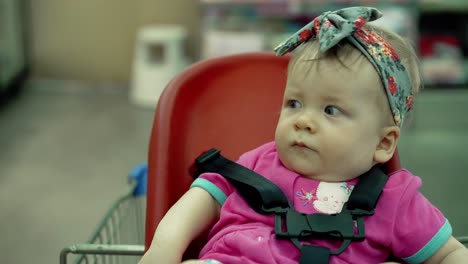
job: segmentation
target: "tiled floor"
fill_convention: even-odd
[[[30,83],[28,89],[18,98],[0,111],[0,228],[0,263],[10,264],[35,263],[43,264],[58,263],[60,248],[76,243],[86,241],[113,201],[127,190],[127,173],[135,165],[146,161],[148,140],[152,125],[153,111],[138,108],[127,103],[126,89],[117,87],[90,87],[86,84],[74,83],[36,81]]]
[[[129,105],[125,88],[105,85],[97,87],[75,82],[45,81],[30,82],[26,90],[19,98],[0,110],[0,263],[58,263],[58,256],[62,247],[86,240],[113,201],[126,190],[126,174],[133,166],[146,160],[147,148],[154,111]],[[416,104],[417,113],[412,126],[404,135],[399,147],[404,165],[424,179],[423,192],[444,211],[451,221],[456,235],[468,234],[467,190],[468,181],[468,90],[448,91],[444,93],[427,90]]]

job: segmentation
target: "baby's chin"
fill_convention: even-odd
[[[302,159],[296,160],[292,160],[286,156],[286,158],[282,157],[281,152],[279,152],[279,158],[282,164],[288,169],[297,173],[302,177],[314,180],[328,182],[342,182],[350,180],[357,177],[347,178],[342,175],[338,175],[332,172],[323,172],[321,166],[314,166],[312,161],[307,161]],[[318,159],[314,162],[320,162]]]
[[[326,182],[343,182],[351,180],[357,177],[353,177],[347,178],[342,175],[338,175],[330,173],[321,173],[314,169],[310,167],[304,168],[303,166],[299,166],[294,164],[289,164],[283,163],[286,168],[297,173],[302,177],[314,180]]]
[[[284,166],[288,169],[295,172],[301,176],[302,177],[310,179],[324,181],[329,181],[324,179],[322,178],[324,178],[322,174],[317,173],[317,171],[312,168],[304,168],[304,166],[301,166],[296,164],[285,162],[283,162]]]
[[[305,178],[306,178],[323,182],[327,182],[331,183],[338,182],[343,182],[347,181],[352,179],[345,179],[341,177],[332,176],[330,175],[316,174],[312,175],[302,174],[300,173],[301,176]]]

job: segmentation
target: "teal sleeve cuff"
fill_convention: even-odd
[[[190,188],[194,187],[198,187],[203,189],[207,191],[213,198],[217,200],[218,203],[222,206],[224,203],[227,197],[225,193],[214,184],[206,179],[198,178],[191,184]]]
[[[407,263],[422,263],[430,257],[445,244],[452,235],[452,228],[447,219],[444,224],[431,240],[421,249],[413,255],[407,258],[402,259]]]

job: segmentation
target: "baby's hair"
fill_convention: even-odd
[[[307,65],[303,63],[327,58],[336,59],[344,68],[349,68],[360,59],[367,60],[361,52],[351,44],[345,40],[342,41],[324,53],[320,53],[318,41],[311,39],[296,49],[288,67],[288,74],[292,74],[292,72],[299,70],[305,75],[311,70],[311,66],[305,69],[302,68]],[[410,80],[413,97],[417,95],[422,87],[422,77],[420,73],[419,59],[416,54],[415,50],[410,42],[399,35],[376,25],[366,24],[364,29],[373,31],[387,41],[394,49],[399,56],[408,73]],[[380,82],[381,96],[377,96],[378,105],[384,107],[381,109],[386,115],[385,125],[394,125],[393,117],[390,113],[390,109],[383,86]],[[405,123],[408,123],[408,115]],[[409,111],[410,116],[412,111]]]

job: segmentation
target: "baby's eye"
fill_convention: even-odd
[[[288,100],[287,103],[287,107],[294,108],[292,109],[300,108],[302,107],[302,103],[297,100],[292,99],[294,100]]]
[[[332,105],[329,105],[325,107],[324,112],[329,115],[336,115],[343,112],[337,107]]]

